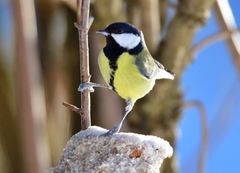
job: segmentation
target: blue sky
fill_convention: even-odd
[[[240,145],[240,86],[239,75],[226,45],[222,40],[207,47],[198,53],[195,60],[187,67],[182,77],[181,84],[185,102],[186,101],[197,100],[203,104],[206,110],[209,132],[208,150],[206,159],[205,172],[208,173],[240,173],[240,149],[238,148]],[[179,134],[177,145],[177,152],[179,161],[180,173],[193,173],[197,172],[198,159],[200,150],[201,134],[200,116],[197,108],[195,107],[183,109],[183,114],[178,128]],[[219,30],[214,14],[212,14],[206,26],[201,29],[196,36],[194,43],[195,44],[206,37],[215,33]],[[238,24],[240,27],[240,2],[232,0],[229,1]]]

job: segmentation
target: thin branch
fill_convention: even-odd
[[[77,24],[74,25],[77,26],[79,37],[79,49],[80,69],[80,79],[81,83],[88,82],[90,81],[89,66],[89,55],[88,40],[88,36],[89,16],[90,0],[77,0]],[[88,128],[91,124],[90,109],[90,95],[89,91],[83,91],[85,92],[81,92],[81,108],[82,112],[81,117],[81,129],[84,130]]]
[[[184,103],[184,107],[188,108],[191,107],[197,107],[199,111],[200,115],[201,124],[202,130],[202,138],[201,147],[200,151],[201,151],[199,156],[198,173],[204,173],[204,170],[206,157],[208,145],[208,132],[207,117],[205,109],[202,103],[198,101],[194,100],[196,101],[191,101]]]
[[[232,11],[229,2],[226,0],[217,0],[214,6],[214,11],[216,15],[221,28],[223,29],[221,30],[226,30],[230,32],[232,30],[236,29],[237,27],[237,25]],[[235,33],[231,35],[230,39],[227,40],[227,43],[230,50],[232,54],[232,57],[238,70],[238,71],[240,75],[240,33]]]
[[[62,104],[64,106],[79,114],[81,115],[84,114],[82,110],[79,108],[69,103],[63,101]]]
[[[225,40],[231,37],[232,35],[237,33],[240,32],[240,28],[237,28],[237,29],[221,31],[217,33],[212,35],[201,41],[191,48],[190,56],[191,55],[193,59],[199,51],[208,46],[209,46],[209,45],[221,40]]]
[[[92,24],[92,23],[94,19],[93,17],[89,17],[89,13],[90,1],[85,1],[77,0],[77,4],[76,8],[77,14],[77,22],[73,25],[78,29],[79,39],[79,50],[80,70],[80,79],[81,83],[88,82],[90,81],[89,66],[88,35],[88,30]],[[80,114],[81,118],[81,126],[82,130],[89,128],[87,127],[91,125],[90,110],[90,95],[88,91],[84,91],[84,93],[81,93],[81,108],[79,108],[73,105],[66,102],[62,102],[62,106],[63,105],[68,108],[77,113]]]
[[[68,7],[74,11],[77,11],[77,8],[75,0],[61,0],[61,2],[62,2],[68,6]],[[89,18],[89,22],[88,27],[89,29],[91,27],[93,20],[94,22],[94,17],[90,16]],[[80,11],[77,12],[80,14]],[[78,14],[77,15],[78,17]],[[80,18],[79,19],[80,21]]]
[[[77,5],[77,10],[76,8],[77,12],[77,22],[79,25],[80,27],[81,21],[81,10],[82,0],[78,0],[76,1]],[[80,45],[80,42],[79,43]]]

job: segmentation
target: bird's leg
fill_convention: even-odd
[[[92,87],[100,87],[109,89],[113,89],[109,86],[104,84],[100,84],[89,82],[85,82],[87,83],[81,83],[79,86],[78,91],[83,92],[84,90],[88,90],[90,92],[94,92],[94,88]]]
[[[134,102],[132,100],[128,100],[127,103],[126,107],[125,108],[125,113],[123,117],[119,122],[115,124],[113,128],[111,129],[106,133],[100,136],[109,136],[119,132],[121,128],[122,124],[124,120],[128,114],[132,109],[134,105]]]

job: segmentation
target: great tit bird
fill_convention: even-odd
[[[101,87],[108,88],[114,91],[121,97],[126,100],[126,104],[124,116],[122,118],[118,123],[103,136],[113,135],[119,131],[125,118],[132,109],[135,103],[138,99],[143,97],[150,92],[155,84],[155,79],[174,79],[174,73],[168,70],[160,63],[153,58],[150,53],[145,43],[143,33],[138,29],[134,26],[128,23],[121,22],[117,22],[111,24],[104,29],[96,32],[106,37],[106,45],[100,53],[98,58],[98,62],[101,73],[107,85],[101,84],[92,83],[92,82],[80,84],[78,90],[81,91],[88,90],[93,93],[93,87]]]

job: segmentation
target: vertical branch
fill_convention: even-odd
[[[89,58],[88,37],[88,26],[89,16],[90,0],[77,0],[77,24],[75,24],[78,29],[79,39],[79,49],[80,69],[80,79],[81,83],[88,82],[89,82],[90,78],[89,69]],[[81,126],[82,130],[86,129],[91,125],[90,110],[90,95],[89,91],[83,91],[85,92],[81,92],[81,113],[82,111],[81,118]]]

